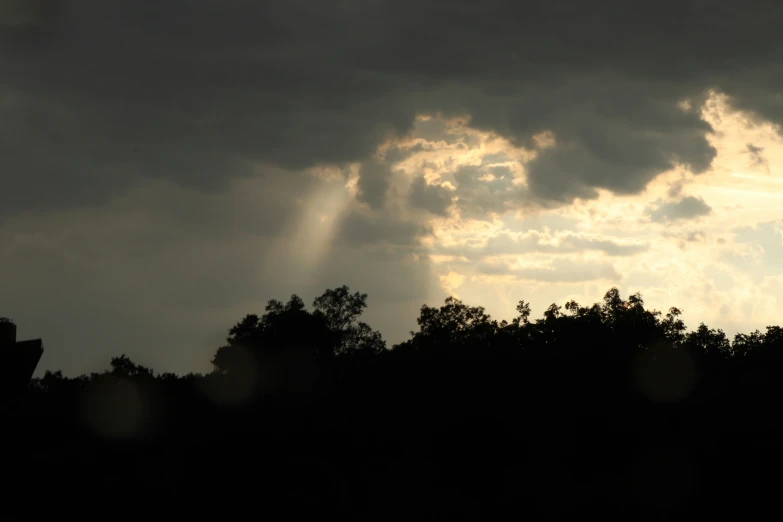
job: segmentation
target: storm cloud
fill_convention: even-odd
[[[602,8],[575,1],[530,4],[501,0],[478,3],[458,0],[445,9],[439,1],[348,0],[335,3],[250,1],[99,2],[95,0],[47,0],[35,23],[4,24],[0,44],[0,118],[3,130],[0,140],[6,184],[1,203],[5,213],[24,208],[69,204],[106,197],[139,175],[168,179],[189,186],[215,188],[265,162],[294,170],[320,163],[341,163],[367,159],[388,136],[407,134],[417,113],[468,114],[472,124],[528,144],[534,134],[552,130],[558,142],[529,165],[529,187],[539,197],[561,201],[594,195],[596,187],[626,193],[638,192],[657,174],[678,164],[702,173],[716,153],[704,137],[711,129],[696,111],[682,110],[677,104],[688,99],[695,107],[713,87],[730,94],[733,103],[775,121],[783,121],[783,109],[776,95],[781,83],[776,27],[783,15],[774,2],[753,2],[753,9],[718,9],[703,1],[603,2]]]
[[[783,10],[769,0],[717,7],[707,0],[521,2],[509,0],[0,0],[0,270],[13,275],[0,292],[0,309],[63,344],[53,365],[77,371],[69,353],[107,358],[156,337],[158,343],[147,352],[153,367],[202,369],[222,330],[243,314],[262,310],[264,298],[286,298],[293,291],[309,296],[346,282],[369,294],[376,324],[394,343],[415,324],[416,309],[433,296],[441,297],[434,257],[455,258],[453,271],[474,267],[478,276],[501,273],[531,285],[618,281],[660,246],[658,224],[718,217],[734,204],[684,189],[713,168],[719,125],[700,109],[721,92],[729,108],[741,110],[749,123],[783,124]],[[744,137],[731,146],[745,164],[774,171],[776,149],[764,136]],[[549,264],[527,268],[488,260],[493,256],[549,256]],[[714,239],[719,225],[697,224],[706,231],[691,242],[694,248],[733,248]],[[613,208],[571,208],[610,196],[648,198]],[[679,171],[668,195],[644,193],[663,172]],[[198,364],[183,361],[186,346],[199,345]],[[444,128],[447,122],[463,121],[460,133]],[[469,291],[473,276],[466,270],[461,291]]]

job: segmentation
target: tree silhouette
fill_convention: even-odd
[[[689,332],[676,306],[664,313],[647,309],[640,293],[624,298],[612,287],[599,302],[585,307],[573,300],[550,306],[535,320],[529,303],[520,299],[511,322],[494,320],[484,309],[451,297],[438,306],[423,305],[410,338],[388,349],[380,334],[361,320],[368,296],[344,286],[324,291],[308,309],[298,296],[268,302],[262,315],[247,315],[233,325],[212,359],[214,371],[206,375],[159,374],[124,355],[112,358],[106,371],[71,378],[52,370],[33,380],[21,402],[5,408],[9,446],[28,457],[26,462],[5,468],[23,484],[56,460],[68,478],[43,485],[56,490],[105,495],[134,491],[136,504],[169,502],[178,495],[215,499],[224,515],[262,510],[329,519],[407,519],[413,513],[443,518],[513,516],[528,518],[701,518],[726,514],[734,501],[741,515],[778,496],[756,462],[783,462],[783,440],[776,413],[783,396],[783,329],[773,326],[729,339],[723,331],[702,324]],[[203,515],[195,506],[188,515]]]
[[[111,375],[122,377],[140,379],[148,379],[154,377],[153,371],[149,368],[133,363],[124,353],[121,356],[112,358],[110,363],[111,367]]]
[[[357,292],[351,294],[349,287],[345,285],[335,289],[328,289],[313,301],[314,314],[323,318],[330,330],[338,336],[339,342],[335,352],[339,355],[350,354],[357,352],[380,353],[387,348],[379,331],[373,331],[366,323],[357,321],[366,307],[368,295]]]

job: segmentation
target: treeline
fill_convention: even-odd
[[[89,490],[101,495],[122,487],[144,492],[145,498],[169,502],[178,494],[222,500],[222,509],[242,511],[262,499],[266,508],[324,518],[397,519],[424,516],[446,519],[518,515],[534,518],[670,516],[675,513],[701,517],[739,507],[745,515],[775,493],[754,467],[775,466],[781,456],[778,414],[782,392],[783,330],[776,326],[728,339],[724,332],[702,324],[688,332],[677,307],[663,312],[646,309],[640,294],[623,299],[613,287],[600,303],[552,305],[535,321],[528,303],[520,300],[512,322],[494,320],[482,309],[449,297],[441,307],[423,306],[410,339],[391,348],[361,317],[368,297],[345,286],[325,291],[309,308],[295,294],[287,302],[269,301],[263,315],[248,315],[232,327],[211,361],[215,370],[207,375],[158,374],[123,355],[112,359],[106,372],[70,379],[55,371],[33,380],[24,398],[10,406],[6,418],[17,422],[16,443],[43,449],[27,456],[40,466],[58,458],[87,471]],[[34,477],[34,464],[19,468]]]
[[[441,308],[423,305],[418,319],[419,331],[411,333],[411,339],[388,349],[380,333],[359,319],[367,305],[367,294],[351,293],[348,286],[327,291],[314,300],[311,312],[297,295],[293,295],[287,303],[276,300],[269,301],[264,315],[249,314],[230,329],[226,345],[219,347],[212,361],[214,374],[225,375],[256,371],[258,365],[276,364],[281,371],[283,361],[298,365],[317,360],[358,357],[367,360],[369,356],[458,359],[464,357],[484,359],[511,357],[541,361],[582,362],[634,360],[642,354],[674,349],[686,352],[700,365],[741,365],[747,362],[783,359],[783,328],[769,325],[765,332],[738,333],[731,341],[721,329],[712,329],[702,323],[694,330],[688,332],[678,308],[672,307],[665,313],[645,309],[642,296],[638,293],[623,301],[616,287],[609,290],[601,302],[585,308],[572,300],[561,306],[552,303],[539,320],[531,321],[530,304],[521,300],[517,306],[518,316],[510,322],[493,320],[482,307],[470,306],[452,297]],[[82,385],[108,375],[135,379],[190,380],[208,377],[199,373],[180,377],[172,373],[157,374],[150,368],[135,364],[123,354],[111,359],[110,370],[69,379],[60,372],[47,371],[43,377],[32,380],[31,389],[45,392],[67,380]]]

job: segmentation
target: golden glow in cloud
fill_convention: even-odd
[[[440,282],[444,289],[451,295],[458,298],[457,289],[463,284],[465,280],[465,276],[455,271],[452,271],[448,273],[440,276]]]
[[[423,175],[428,183],[448,190],[453,202],[446,216],[428,216],[433,232],[428,244],[433,273],[443,295],[459,292],[463,299],[484,306],[499,319],[513,316],[513,304],[520,299],[530,300],[539,314],[552,302],[562,303],[571,298],[584,303],[597,302],[610,286],[617,286],[624,295],[641,290],[648,306],[664,310],[673,305],[683,309],[690,328],[702,321],[731,333],[774,325],[783,304],[783,277],[775,275],[753,276],[754,264],[764,263],[771,247],[738,236],[737,229],[756,226],[779,219],[783,201],[783,141],[774,125],[756,122],[731,108],[729,99],[714,92],[701,111],[716,132],[707,138],[718,151],[711,170],[697,176],[678,168],[660,175],[640,194],[622,197],[600,189],[598,198],[548,210],[524,202],[525,163],[535,157],[536,151],[519,148],[501,137],[470,128],[465,120],[444,121],[434,117],[421,117],[411,138],[393,145],[407,154],[391,166],[400,176],[394,180],[392,194],[400,206],[414,176]],[[557,147],[557,136],[545,132],[534,139],[539,148]],[[469,184],[454,177],[462,167],[475,167],[480,171]],[[478,208],[489,208],[483,215],[463,215],[461,203],[475,200]],[[514,182],[503,184],[491,168],[506,167]],[[513,205],[509,209],[489,204],[506,196]],[[698,110],[683,104],[683,110]],[[381,152],[386,155],[392,144]]]

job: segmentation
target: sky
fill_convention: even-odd
[[[774,2],[748,0],[725,5],[704,0],[520,2],[516,0],[332,0],[195,0],[108,2],[93,0],[0,0],[0,314],[16,321],[20,338],[43,338],[46,350],[37,371],[61,369],[67,376],[102,370],[120,353],[161,372],[204,372],[230,327],[248,313],[262,313],[267,300],[299,295],[309,303],[326,289],[344,285],[370,295],[364,319],[392,344],[408,339],[422,305],[439,305],[449,294],[484,308],[496,319],[512,319],[517,301],[529,300],[536,318],[552,303],[595,303],[614,285],[624,297],[639,291],[651,309],[680,308],[690,329],[703,322],[730,335],[782,323],[783,299],[783,84],[782,9]]]

